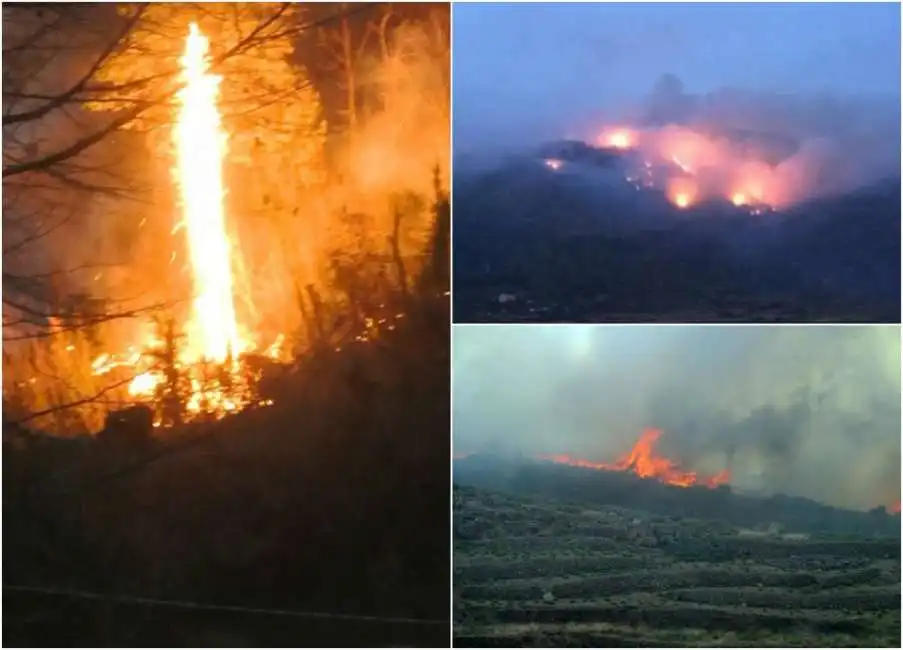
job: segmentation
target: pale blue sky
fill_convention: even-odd
[[[900,4],[871,4],[860,2],[851,4],[710,4],[617,4],[456,4],[453,8],[455,137],[481,139],[493,131],[513,132],[536,129],[637,100],[647,93],[660,75],[669,71],[681,78],[688,93],[705,92],[729,85],[742,89],[800,93],[829,91],[842,95],[900,95]]]

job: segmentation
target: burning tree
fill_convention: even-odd
[[[164,306],[183,332],[175,358],[192,390],[186,408],[234,410],[249,399],[247,382],[236,373],[243,353],[286,355],[286,345],[303,348],[315,341],[342,346],[342,340],[369,340],[404,314],[406,297],[437,239],[432,231],[445,199],[440,187],[430,208],[429,169],[447,159],[447,72],[441,64],[442,36],[447,60],[447,18],[375,5],[305,10],[294,4],[215,4],[4,7],[4,203],[4,302],[6,378],[4,398],[32,416],[70,404],[101,404],[80,428],[91,430],[112,397],[152,395],[173,371],[158,365],[167,339],[146,315]],[[344,77],[372,107],[347,123],[363,145],[353,158],[332,155],[326,122],[342,123],[334,110],[321,102],[322,84],[311,81],[298,46],[307,36],[340,29],[359,55]],[[77,353],[84,380],[39,403],[24,387],[37,381],[36,363],[27,371],[18,362],[39,350],[59,355],[60,346],[43,343],[68,332],[67,363]],[[402,141],[399,123],[428,115],[435,125],[428,140]],[[186,369],[211,363],[230,371],[209,381]],[[59,362],[45,375],[74,375]],[[238,396],[221,394],[225,379]],[[366,171],[375,167],[384,174],[375,180]],[[110,380],[122,367],[129,376]],[[380,141],[387,124],[395,128]]]

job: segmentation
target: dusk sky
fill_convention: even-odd
[[[727,86],[753,91],[808,93],[828,91],[841,95],[900,95],[900,4],[872,4],[630,4],[575,5],[561,4],[455,4],[453,10],[454,65],[454,122],[456,149],[506,135],[540,132],[566,136],[569,126],[583,123],[606,110],[614,111],[645,96],[663,73],[673,73],[683,81],[686,93],[703,93]]]

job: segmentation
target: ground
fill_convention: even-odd
[[[697,646],[762,647],[854,646],[900,647],[900,539],[875,538],[853,539],[778,532],[774,527],[741,528],[720,521],[670,517],[627,508],[515,495],[458,485],[454,491],[454,646],[686,647]]]
[[[376,341],[303,357],[292,376],[279,386],[273,407],[247,411],[216,422],[164,431],[150,449],[106,448],[100,442],[40,437],[18,449],[3,442],[4,641],[13,646],[158,647],[443,646],[449,639],[449,499],[448,308],[444,297],[436,306],[409,311],[405,324]],[[23,591],[12,586],[47,588],[57,593]]]

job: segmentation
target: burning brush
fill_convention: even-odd
[[[656,443],[662,435],[662,431],[657,429],[646,429],[629,453],[612,463],[605,463],[579,459],[566,455],[543,455],[539,459],[572,466],[599,470],[629,472],[645,479],[654,479],[666,484],[680,487],[701,486],[712,488],[726,484],[730,481],[730,471],[724,470],[708,478],[701,477],[695,472],[681,470],[677,462],[662,456],[657,455],[654,448]]]

